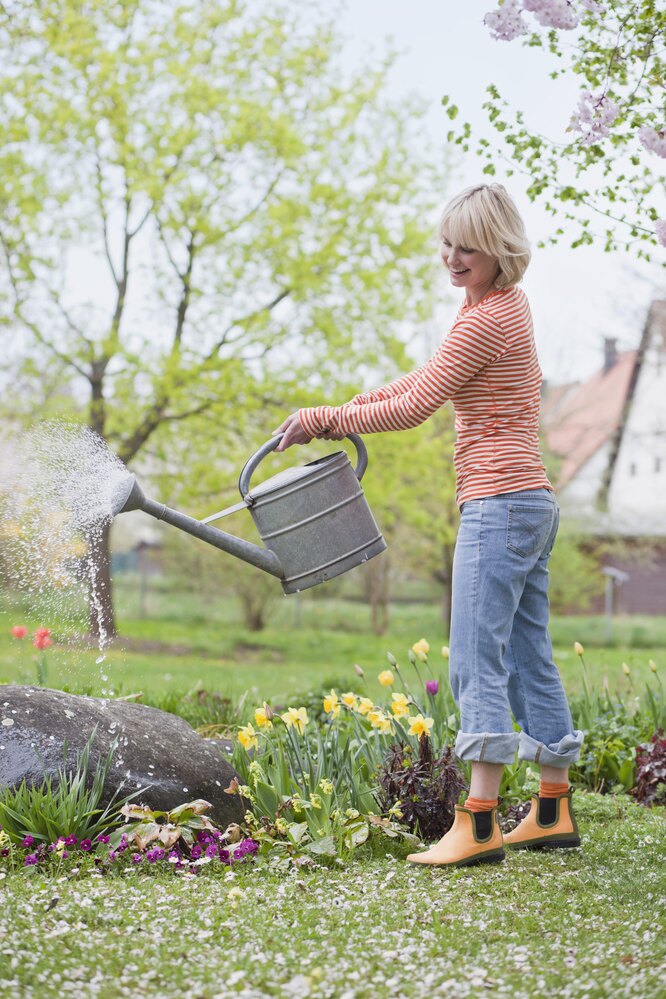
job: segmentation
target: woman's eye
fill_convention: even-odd
[[[470,248],[466,248],[462,247],[460,248],[462,253],[470,253],[474,252],[474,250]]]

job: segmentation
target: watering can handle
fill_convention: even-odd
[[[239,481],[239,488],[242,498],[246,497],[250,490],[250,480],[254,472],[262,460],[278,446],[284,435],[280,434],[273,437],[260,447],[258,451],[248,459],[240,474]],[[351,433],[346,436],[355,446],[357,453],[357,464],[354,472],[360,482],[366,470],[368,462],[367,450],[361,436]]]

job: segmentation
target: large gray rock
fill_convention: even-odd
[[[239,796],[223,793],[236,774],[224,754],[224,748],[200,736],[181,718],[154,708],[135,703],[74,695],[41,687],[2,685],[0,689],[0,787],[18,785],[24,778],[30,783],[40,784],[45,777],[56,776],[63,763],[63,746],[67,742],[69,762],[73,764],[96,725],[97,730],[91,753],[91,772],[99,758],[105,758],[114,740],[119,740],[105,785],[105,804],[119,787],[121,797],[143,787],[145,791],[135,799],[156,809],[168,810],[186,801],[202,798],[214,805],[208,815],[220,826],[243,820],[244,805]]]

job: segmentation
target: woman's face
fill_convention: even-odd
[[[445,227],[442,231],[441,250],[442,259],[449,272],[453,286],[465,289],[467,301],[473,304],[478,301],[490,290],[499,272],[499,264],[497,259],[471,247],[463,247],[451,244]]]

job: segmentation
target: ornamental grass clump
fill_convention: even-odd
[[[39,843],[49,844],[67,837],[75,837],[75,841],[93,840],[118,823],[119,809],[142,793],[138,790],[120,799],[119,788],[105,808],[101,807],[105,783],[118,742],[114,741],[105,757],[99,759],[91,776],[90,752],[96,733],[95,727],[81,751],[77,752],[75,770],[67,767],[67,745],[64,746],[64,762],[56,777],[48,777],[39,785],[28,784],[25,779],[15,788],[7,787],[0,794],[0,825],[13,843],[19,844],[28,836]]]

